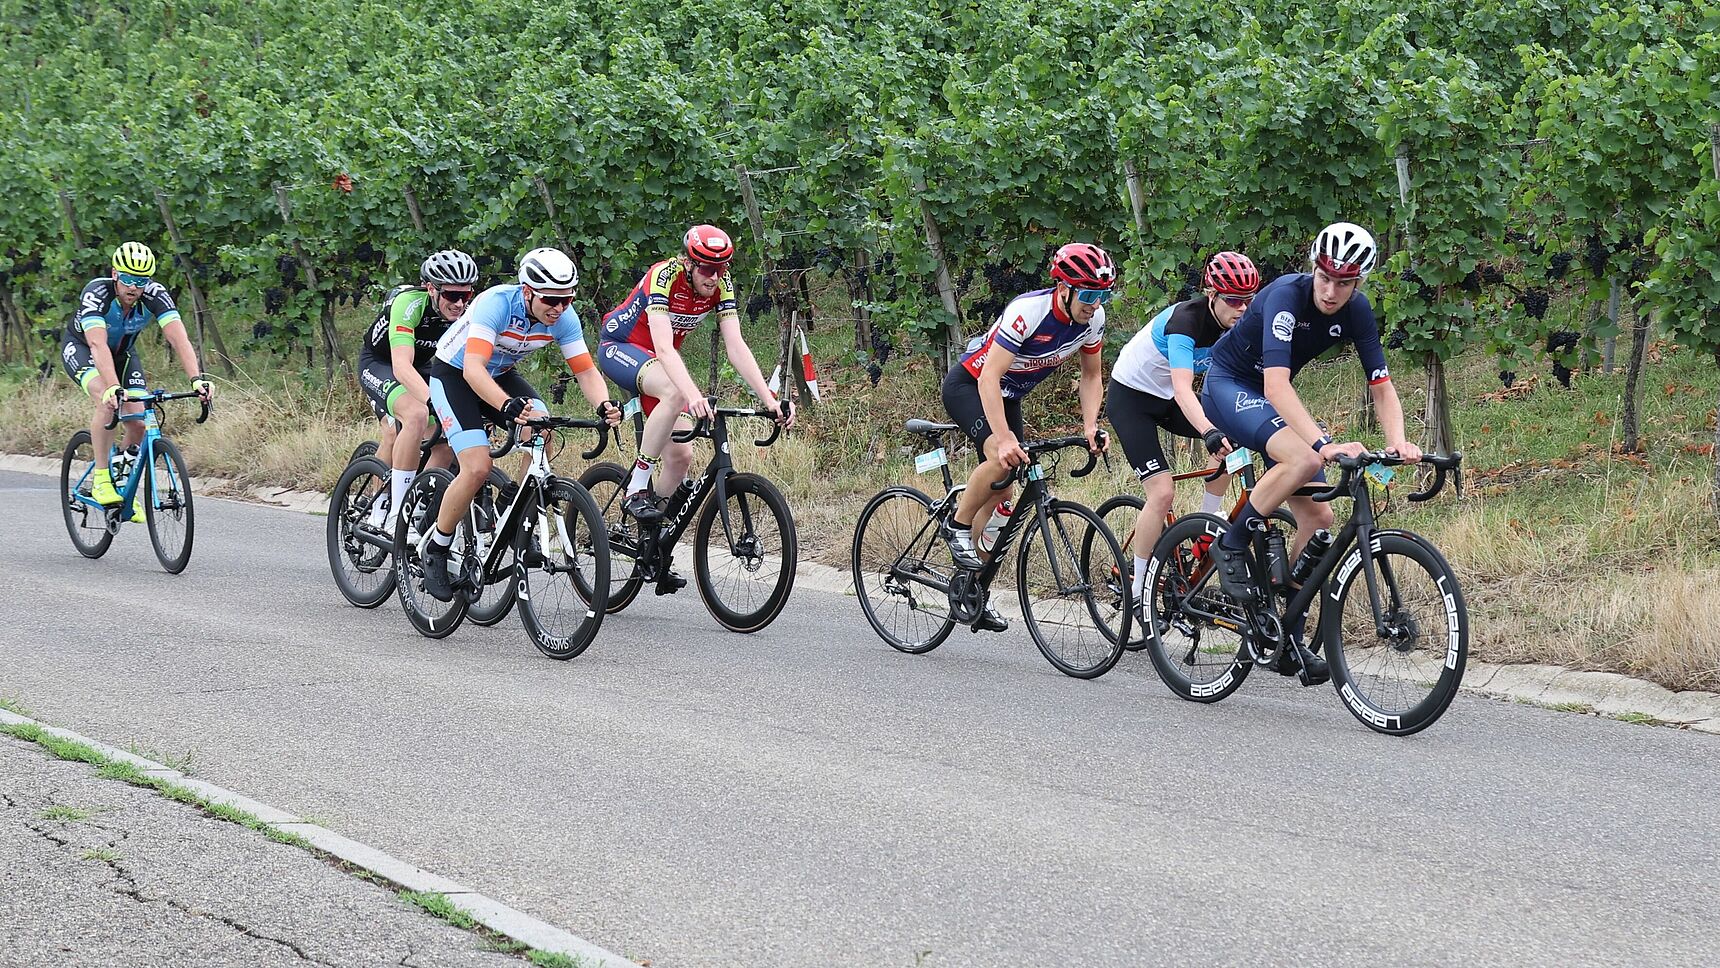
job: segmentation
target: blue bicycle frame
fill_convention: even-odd
[[[146,469],[154,465],[155,442],[161,438],[156,408],[159,403],[168,400],[198,397],[197,393],[172,393],[156,390],[143,392],[127,391],[126,401],[145,405],[141,413],[117,414],[117,421],[142,422],[145,433],[139,448],[139,454],[120,492],[122,500],[119,506],[102,505],[88,494],[88,484],[96,468],[94,460],[88,465],[73,491],[76,500],[103,515],[115,511],[115,518],[110,520],[110,528],[130,520],[140,484]],[[160,482],[151,474],[150,508],[158,510],[163,508]],[[109,469],[120,450],[117,440],[110,448],[108,463]],[[172,473],[184,473],[184,468],[174,467]],[[206,403],[203,417],[208,416]]]

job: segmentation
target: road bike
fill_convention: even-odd
[[[211,402],[196,392],[175,393],[161,390],[127,390],[125,401],[144,405],[139,413],[115,413],[108,421],[109,429],[121,421],[140,422],[145,430],[137,454],[122,475],[116,474],[112,480],[122,502],[106,507],[91,497],[91,482],[96,466],[90,431],[81,429],[71,437],[63,452],[60,479],[63,516],[73,544],[84,557],[100,558],[122,526],[131,520],[136,503],[142,502],[152,546],[161,565],[168,573],[180,574],[189,564],[194,534],[192,480],[177,446],[162,434],[158,409],[163,402],[195,398],[202,402],[197,424],[207,421]],[[123,452],[116,443],[105,456],[111,471]]]
[[[609,529],[609,544],[619,579],[609,598],[609,610],[617,613],[632,603],[648,581],[658,595],[672,594],[686,584],[672,569],[674,550],[696,517],[692,552],[699,593],[711,615],[727,629],[748,634],[764,628],[779,616],[792,590],[798,555],[796,528],[786,500],[775,485],[759,474],[735,472],[731,461],[727,421],[738,418],[757,418],[772,421],[770,435],[754,441],[755,447],[768,447],[779,438],[783,425],[767,409],[719,407],[711,396],[712,417],[700,419],[694,427],[671,435],[682,444],[704,436],[712,441],[713,454],[701,476],[684,481],[666,503],[661,516],[640,522],[622,511],[631,471],[611,462],[590,466],[580,479],[596,500]],[[792,404],[782,402],[784,421],[792,414]]]
[[[395,593],[396,577],[391,562],[394,540],[393,529],[388,527],[392,467],[378,456],[374,440],[360,444],[331,492],[326,529],[327,552],[336,586],[350,603],[361,608],[375,608]],[[483,626],[498,624],[513,609],[516,591],[504,568],[500,577],[484,587],[482,594],[470,604],[464,619]],[[512,493],[513,481],[499,468],[494,467],[473,502],[482,511],[477,519],[493,525],[497,518],[494,511],[502,495]],[[431,452],[444,440],[440,424],[434,422],[432,435],[421,443],[416,473],[424,473]]]
[[[580,655],[597,635],[607,603],[611,566],[607,532],[595,502],[579,482],[553,473],[549,442],[572,428],[598,430],[598,444],[581,455],[588,461],[602,453],[612,436],[603,420],[547,416],[509,425],[505,444],[490,451],[496,460],[520,446],[522,429],[536,430],[524,444],[530,453],[526,472],[511,494],[503,488],[491,504],[474,499],[456,529],[447,568],[456,593],[450,602],[439,601],[424,588],[424,555],[444,493],[455,475],[446,469],[429,469],[420,474],[407,491],[396,526],[392,554],[397,594],[411,624],[426,637],[441,638],[455,631],[490,585],[512,580],[522,621],[533,644],[548,657],[564,660]]]
[[[884,489],[869,500],[858,517],[850,560],[855,588],[867,621],[888,644],[904,653],[923,654],[943,643],[958,624],[972,626],[981,616],[993,581],[1018,536],[1023,540],[1015,559],[1019,604],[1030,636],[1053,667],[1074,678],[1095,678],[1110,670],[1120,658],[1132,617],[1129,582],[1114,579],[1126,573],[1127,561],[1113,534],[1093,511],[1079,504],[1054,498],[1049,486],[1055,464],[1051,456],[1065,448],[1081,448],[1087,455],[1087,464],[1069,473],[1076,478],[1091,473],[1098,461],[1084,436],[1065,436],[1022,444],[1030,459],[992,487],[998,491],[1019,480],[1024,487],[985,564],[977,571],[958,567],[939,531],[952,518],[966,483],[956,485],[943,452],[943,437],[958,426],[914,419],[905,428],[934,448],[924,469],[941,465],[946,495],[937,500],[906,484]]]
[[[1238,602],[1221,590],[1214,558],[1197,547],[1222,537],[1231,523],[1213,514],[1190,514],[1177,519],[1157,542],[1146,573],[1148,652],[1162,680],[1177,695],[1196,702],[1218,702],[1235,692],[1253,666],[1276,664],[1286,648],[1294,651],[1303,684],[1311,684],[1306,669],[1311,652],[1324,650],[1334,687],[1351,713],[1370,729],[1393,735],[1410,735],[1436,722],[1456,696],[1467,660],[1469,623],[1456,575],[1432,543],[1408,530],[1379,528],[1368,479],[1385,477],[1406,462],[1387,452],[1370,452],[1356,458],[1340,457],[1341,481],[1310,496],[1321,502],[1347,496],[1354,503],[1351,515],[1323,552],[1315,541],[1293,565],[1271,555],[1271,525],[1250,535],[1256,585],[1253,596]],[[1407,498],[1414,503],[1429,500],[1443,488],[1448,474],[1460,474],[1461,454],[1421,458],[1435,472],[1431,484]],[[1285,631],[1290,616],[1306,615],[1318,598],[1320,611],[1313,650]]]

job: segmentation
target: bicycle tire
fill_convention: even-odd
[[[611,583],[607,600],[607,611],[612,614],[622,611],[636,599],[643,587],[644,579],[639,567],[638,558],[643,538],[639,526],[621,510],[630,471],[612,462],[602,462],[589,466],[578,480],[596,503],[608,527],[608,540],[611,564]]]
[[[366,520],[377,502],[387,500],[390,486],[390,468],[374,456],[359,458],[349,463],[331,492],[326,528],[327,553],[335,584],[345,599],[354,606],[367,609],[377,607],[394,593],[395,572],[389,561],[392,549],[379,548],[352,536],[352,529],[358,522]]]
[[[466,595],[456,594],[451,602],[442,602],[429,594],[423,587],[423,568],[414,539],[435,525],[435,517],[446,489],[455,476],[445,469],[429,469],[418,475],[406,492],[396,524],[393,563],[396,579],[396,594],[409,621],[420,634],[428,638],[440,639],[454,632],[464,620],[468,605]],[[455,541],[460,542],[462,537],[457,530]]]
[[[195,530],[193,491],[191,479],[182,456],[174,443],[161,437],[149,445],[152,453],[143,486],[134,497],[134,501],[142,501],[152,547],[162,567],[170,574],[181,574],[188,565],[192,552]]]
[[[1113,586],[1109,570],[1097,571],[1106,563],[1091,556],[1083,557],[1079,549],[1085,536],[1099,543],[1099,557],[1108,555],[1111,569],[1127,567],[1115,538],[1094,511],[1074,502],[1053,500],[1042,516],[1037,508],[1024,527],[1016,568],[1019,600],[1030,636],[1051,665],[1063,674],[1080,679],[1095,679],[1112,669],[1121,657],[1131,621],[1127,589]],[[1047,568],[1042,579],[1032,570],[1041,562]],[[1052,593],[1048,598],[1038,598],[1040,588]],[[1081,591],[1065,593],[1064,583]],[[1070,637],[1070,648],[1062,645],[1066,634]]]
[[[94,468],[94,451],[90,431],[80,430],[72,435],[63,452],[60,476],[60,503],[68,534],[76,548],[83,557],[94,559],[102,557],[110,547],[114,536],[107,528],[105,514],[77,499],[77,490],[83,483],[88,471],[74,468]],[[96,527],[89,527],[91,515],[95,515]],[[80,448],[88,448],[88,454],[80,454]]]
[[[694,539],[695,573],[701,595],[709,611],[726,629],[747,634],[766,627],[780,614],[792,590],[797,562],[797,543],[793,519],[785,499],[771,482],[757,474],[739,473],[728,477],[722,503],[729,506],[729,523],[735,537],[712,533],[719,519],[718,500],[708,500],[701,512]],[[760,512],[767,512],[774,521],[775,540],[759,526],[765,522]],[[753,579],[774,561],[775,578]],[[719,578],[737,578],[726,592],[719,592]],[[713,539],[728,541],[728,548],[713,548]],[[725,598],[725,593],[747,601],[739,602]]]
[[[1442,716],[1459,691],[1468,656],[1469,625],[1464,600],[1455,573],[1437,549],[1420,535],[1395,529],[1376,531],[1373,536],[1374,558],[1383,605],[1401,633],[1380,645],[1361,563],[1360,547],[1351,545],[1328,581],[1319,626],[1335,688],[1349,712],[1370,729],[1389,735],[1406,736],[1427,728]],[[1386,704],[1385,694],[1396,691],[1408,705]],[[1421,616],[1407,614],[1410,599],[1427,609]],[[1351,607],[1351,595],[1360,588],[1360,616]],[[1415,688],[1432,681],[1425,694],[1411,702]],[[1408,683],[1407,688],[1390,689],[1389,682]]]
[[[869,500],[859,515],[851,548],[851,574],[863,614],[875,632],[894,649],[909,654],[924,654],[944,643],[957,625],[949,611],[947,594],[930,585],[904,581],[892,571],[895,562],[902,557],[911,575],[924,573],[946,585],[957,568],[945,544],[930,526],[932,499],[912,486],[885,488]],[[905,607],[911,630],[890,619]],[[924,553],[916,556],[910,552],[923,541]]]
[[[1241,636],[1210,621],[1193,619],[1181,610],[1180,603],[1198,580],[1200,599],[1209,609],[1220,606],[1206,595],[1219,592],[1218,579],[1202,561],[1206,553],[1199,540],[1216,541],[1230,525],[1225,518],[1209,513],[1190,513],[1168,526],[1157,542],[1148,565],[1145,609],[1148,639],[1147,652],[1161,680],[1175,694],[1188,701],[1207,703],[1219,702],[1237,690],[1253,667],[1251,656]]]
[[[379,442],[375,440],[366,440],[357,445],[349,456],[349,464],[366,457],[376,457],[379,452]]]
[[[547,501],[537,513],[549,515],[547,523],[525,522],[516,537],[516,583],[520,615],[533,644],[548,658],[567,661],[583,653],[595,638],[607,613],[606,597],[610,579],[610,560],[607,523],[589,492],[575,481],[552,477],[546,488]],[[546,604],[556,596],[556,575],[566,575],[578,603],[572,608],[573,620],[551,619]],[[549,548],[537,548],[546,565],[575,570],[563,571],[528,564],[532,556],[525,550],[540,538],[540,528],[549,528]]]
[[[517,561],[517,543],[513,543],[505,552],[494,573],[488,575],[479,595],[468,604],[467,621],[483,627],[491,627],[501,622],[514,608],[517,596],[515,577],[515,565]],[[513,483],[510,477],[499,468],[493,466],[483,487],[490,491],[490,505],[495,511],[495,518],[491,523],[492,531],[499,522],[500,513],[499,498],[501,491]]]
[[[1144,499],[1136,494],[1115,495],[1101,504],[1095,512],[1116,539],[1126,561],[1131,567],[1133,557],[1132,547],[1138,514],[1144,506]],[[1136,621],[1131,623],[1134,632],[1124,644],[1125,651],[1140,651],[1146,647],[1147,641],[1143,623]],[[1082,550],[1083,562],[1090,561],[1090,555],[1101,546],[1090,533],[1083,537]],[[1132,567],[1112,577],[1113,582],[1128,582],[1132,595],[1133,583]]]

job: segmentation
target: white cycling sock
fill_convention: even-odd
[[[391,523],[397,520],[399,511],[403,504],[405,495],[416,475],[416,470],[408,470],[392,469],[391,478],[391,497],[387,520]]]
[[[1202,512],[1215,514],[1222,513],[1225,499],[1225,494],[1214,494],[1203,491]]]
[[[633,493],[650,488],[652,474],[656,467],[659,459],[642,455],[638,455],[628,487],[628,493]]]
[[[1133,598],[1139,599],[1144,589],[1146,571],[1149,563],[1149,559],[1136,556],[1134,560],[1133,583]]]
[[[454,536],[453,534],[444,534],[437,525],[432,531],[432,541],[437,545],[444,548],[451,547]]]

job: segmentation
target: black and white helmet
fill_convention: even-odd
[[[1315,267],[1323,270],[1334,279],[1344,280],[1364,278],[1375,268],[1377,253],[1376,241],[1367,230],[1353,223],[1337,222],[1322,229],[1311,246],[1310,261]]]
[[[574,290],[577,286],[578,280],[577,271],[571,259],[558,249],[544,247],[531,250],[521,260],[518,276],[519,282],[536,290]]]
[[[451,285],[471,285],[476,282],[478,271],[474,258],[460,250],[449,249],[436,252],[430,256],[422,263],[421,272],[422,281],[440,286]]]

